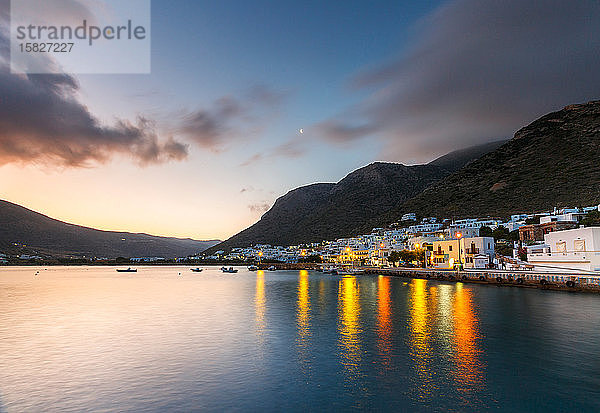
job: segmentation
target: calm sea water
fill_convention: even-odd
[[[221,274],[216,267],[195,275],[186,267],[140,267],[138,274],[119,274],[107,267],[0,268],[0,411],[5,412],[126,412],[379,410],[392,411],[600,411],[600,296],[371,276],[339,277],[301,271],[248,273],[243,267],[237,275]]]

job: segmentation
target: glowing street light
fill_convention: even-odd
[[[461,246],[460,239],[461,239],[463,235],[461,232],[457,232],[459,233],[456,233],[456,236],[459,241],[458,246],[458,254],[459,270],[462,265],[461,250]]]

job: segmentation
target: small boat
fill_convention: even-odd
[[[190,271],[195,272],[197,272],[198,273],[203,271],[203,269],[199,268],[191,268]]]
[[[225,268],[227,267],[221,267],[221,271],[225,273],[237,273],[238,271],[239,270],[232,268],[234,267]]]
[[[249,271],[258,271],[259,269],[259,267],[255,265],[250,265],[248,268]]]
[[[338,275],[351,276],[360,275],[366,273],[364,272],[366,271],[355,268],[336,268],[332,274],[334,275]]]
[[[116,269],[117,272],[122,273],[133,273],[137,272],[137,269],[133,269],[130,267],[126,269]]]
[[[277,267],[275,266],[270,266],[269,268],[268,266],[268,271],[276,271],[277,269]]]

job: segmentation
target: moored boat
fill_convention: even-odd
[[[268,271],[276,271],[277,269],[277,267],[275,266],[270,266],[269,268],[268,266]]]
[[[192,272],[196,272],[198,273],[203,271],[203,269],[199,268],[192,268],[190,269]]]
[[[259,270],[259,267],[255,265],[250,265],[248,268],[249,271],[255,271]]]
[[[130,267],[126,269],[116,269],[117,272],[124,273],[133,273],[137,272],[137,269],[133,269]]]
[[[337,268],[333,266],[324,266],[321,268],[321,272],[323,272],[325,274],[332,274],[334,270],[338,269]]]
[[[237,273],[238,271],[239,270],[232,268],[234,267],[225,268],[227,267],[221,267],[221,271],[224,273]]]

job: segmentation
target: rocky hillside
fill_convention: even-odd
[[[375,220],[395,207],[418,194],[430,185],[449,175],[455,170],[476,159],[484,153],[497,147],[502,143],[496,142],[449,154],[427,165],[406,166],[399,164],[377,162],[354,171],[336,184],[327,183],[310,185],[295,189],[277,200],[271,209],[263,215],[259,222],[208,251],[223,250],[260,243],[279,245],[292,245],[351,236],[366,223]]]
[[[439,167],[423,165],[408,167],[400,164],[384,163],[374,163],[353,172],[336,184],[324,183],[310,185],[293,190],[277,200],[271,209],[265,213],[257,223],[210,250],[228,250],[234,247],[261,243],[284,245],[318,241],[352,235],[357,226],[384,213],[401,201],[406,200],[420,192],[427,186],[447,175],[447,171]]]
[[[415,212],[421,216],[465,217],[470,216],[506,216],[512,213],[537,211],[551,209],[555,206],[586,206],[600,203],[600,100],[587,103],[568,106],[561,110],[544,116],[518,131],[513,139],[430,187],[418,195],[371,224],[392,222],[406,212]]]
[[[0,200],[0,251],[14,254],[22,252],[56,256],[92,256],[112,258],[119,257],[136,257],[155,256],[169,258],[185,256],[201,252],[218,243],[218,240],[208,241],[200,241],[189,239],[171,238],[123,232],[103,231],[62,222],[12,203]]]

